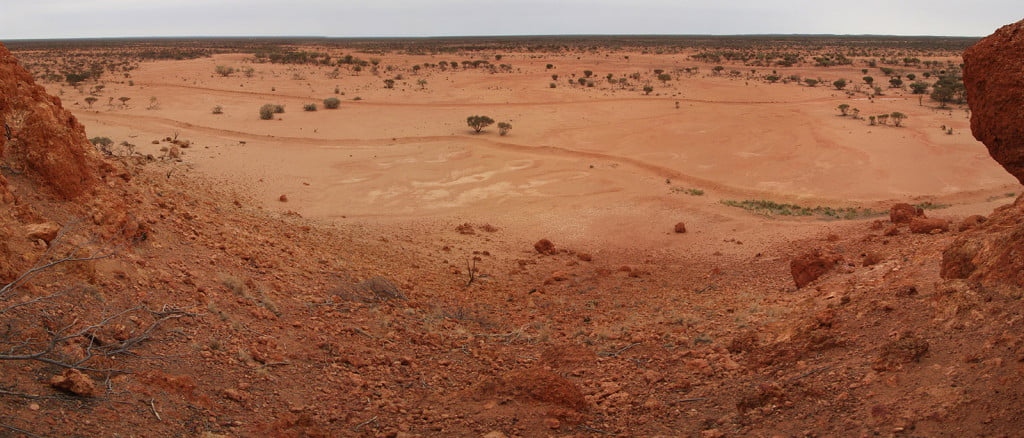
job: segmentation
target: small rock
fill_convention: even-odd
[[[958,228],[959,231],[965,231],[976,228],[985,222],[988,219],[984,216],[978,215],[973,215],[964,219],[959,223]]]
[[[913,218],[909,224],[910,231],[914,233],[925,234],[949,231],[949,221],[937,218]]]
[[[542,239],[534,244],[534,248],[538,253],[548,255],[553,255],[557,252],[553,243],[547,239]]]
[[[684,223],[682,222],[678,222],[674,227],[674,232],[677,233],[686,233],[686,228]]]
[[[279,201],[282,202],[288,202],[288,198],[286,194],[282,194],[281,196],[280,194]]]
[[[561,426],[561,421],[556,418],[548,417],[543,420],[543,424],[550,429],[559,429]]]
[[[482,438],[508,438],[506,434],[502,432],[498,431],[492,431],[485,434],[484,434]]]
[[[842,260],[841,256],[829,253],[823,253],[820,249],[816,249],[792,260],[790,264],[791,274],[798,289],[801,288],[833,269],[838,262]]]
[[[52,222],[46,222],[44,223],[32,224],[25,226],[26,236],[31,241],[42,240],[48,244],[57,236],[61,229],[59,224]]]
[[[589,262],[593,260],[592,256],[588,253],[578,253],[577,256],[581,261],[585,261]]]
[[[49,382],[52,387],[83,397],[92,397],[96,395],[96,388],[94,380],[77,369],[67,369],[60,375],[52,377]]]

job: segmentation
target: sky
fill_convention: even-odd
[[[337,37],[514,35],[717,34],[858,34],[980,36],[991,34],[997,27],[1024,19],[1024,0],[780,0],[334,0],[0,0],[0,40],[57,38],[193,36],[314,36]]]

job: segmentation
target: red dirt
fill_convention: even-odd
[[[58,330],[71,333],[98,323],[101,327],[62,341],[50,357],[73,362],[103,348],[133,347],[129,353],[91,358],[80,374],[95,381],[95,396],[66,394],[48,384],[53,376],[76,375],[55,364],[31,360],[1,360],[0,425],[46,436],[491,436],[903,436],[1014,435],[1024,412],[1024,302],[1012,290],[979,286],[974,275],[1021,283],[1018,252],[979,256],[1004,247],[982,245],[959,266],[967,280],[939,278],[942,250],[967,237],[1017,242],[1024,196],[969,232],[892,235],[870,219],[807,223],[750,216],[735,222],[713,208],[693,214],[702,224],[684,235],[672,237],[666,221],[650,221],[663,243],[610,244],[595,234],[573,239],[553,234],[561,249],[545,239],[529,247],[541,232],[513,220],[474,226],[464,218],[353,222],[306,219],[296,212],[263,210],[280,192],[258,199],[176,160],[101,158],[86,174],[97,175],[93,185],[2,169],[11,200],[0,206],[0,284],[61,254],[91,254],[112,247],[110,256],[48,269],[2,298],[4,307],[63,291],[67,295],[5,312],[4,343],[21,335],[38,340]],[[93,153],[76,137],[54,149],[85,158]],[[60,223],[63,232],[47,241],[26,225]],[[14,154],[8,149],[2,164],[15,165],[41,153]],[[757,239],[773,230],[785,230],[787,239]],[[181,310],[152,332],[150,321]]]

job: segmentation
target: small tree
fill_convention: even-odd
[[[661,82],[666,82],[672,79],[671,75],[667,73],[662,73],[657,75],[658,80],[663,81]]]
[[[869,116],[869,125],[873,126],[876,125],[876,116]]]
[[[900,127],[903,120],[909,118],[908,116],[903,113],[899,112],[894,112],[890,114],[891,119],[893,120],[894,126],[899,127]]]
[[[852,111],[852,116],[854,119],[858,119],[860,118],[859,115],[860,110],[857,108],[853,108]]]
[[[92,106],[98,99],[98,98],[91,96],[89,96],[84,99],[86,103],[87,103],[89,108],[92,108]]]
[[[395,81],[394,79],[386,79],[384,80],[385,88],[391,89],[394,87]]]
[[[593,71],[589,70],[584,70],[583,72],[585,77],[588,78],[592,76],[593,75]]]
[[[805,78],[804,81],[809,87],[815,87],[819,82],[818,80],[810,78]]]
[[[926,82],[920,81],[916,81],[910,84],[910,86],[913,94],[919,94],[921,95],[926,94],[928,87],[929,89],[929,84]]]
[[[874,78],[871,76],[865,76],[862,78],[865,83],[869,85],[869,86],[873,84],[873,82]]]
[[[477,133],[481,132],[484,128],[494,123],[494,120],[487,116],[474,115],[467,117],[467,122],[468,126],[472,128]]]
[[[941,76],[939,80],[932,85],[932,89],[931,98],[936,101],[940,102],[940,107],[945,107],[950,102],[962,102],[964,98],[965,88],[961,78],[953,76]]]
[[[646,86],[644,86],[643,89],[645,95],[649,95],[654,89],[652,86],[648,85]]]
[[[123,97],[119,97],[118,100],[121,101],[121,105],[124,107],[128,106],[127,105],[127,101],[130,100],[130,97],[126,97],[122,96]]]
[[[323,103],[325,109],[337,109],[340,105],[341,102],[339,98],[331,97],[324,100]]]
[[[851,105],[843,103],[845,104],[839,104],[838,108],[841,112],[841,116],[847,116],[850,106]]]
[[[841,78],[834,81],[833,81],[832,85],[838,90],[842,90],[847,85],[847,81],[844,79],[842,79]]]
[[[893,77],[889,80],[890,84],[890,88],[898,88],[902,87],[903,83],[902,79],[899,77]]]
[[[304,111],[310,112],[318,110],[317,109],[317,105],[314,103],[308,103],[310,104],[305,104],[303,107]]]
[[[878,123],[882,125],[887,125],[889,117],[889,114],[882,114],[877,116]]]
[[[498,124],[499,132],[500,136],[504,136],[508,134],[508,132],[512,129],[512,125],[510,123],[506,122],[499,122]]]
[[[418,78],[417,83],[421,88],[423,90],[428,83],[429,82],[425,79],[419,79]]]
[[[778,82],[781,78],[777,75],[773,74],[772,75],[768,75],[764,78],[770,83],[774,83]]]

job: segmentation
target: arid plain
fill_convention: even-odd
[[[46,183],[15,161],[3,168],[18,209],[3,217],[11,270],[50,258],[58,240],[22,239],[19,226],[47,219],[67,228],[88,216],[78,233],[103,232],[110,221],[134,232],[134,240],[109,257],[32,281],[20,294],[41,294],[50,287],[88,282],[82,301],[50,309],[54,319],[99,320],[120,305],[160,309],[130,320],[111,317],[93,330],[139,342],[94,359],[92,392],[76,393],[47,380],[62,372],[51,363],[0,361],[8,376],[0,427],[46,435],[225,436],[870,436],[1011,435],[1018,432],[1024,389],[1020,297],[939,277],[942,251],[999,206],[1011,205],[1024,189],[974,139],[962,90],[932,99],[937,81],[960,74],[960,53],[976,39],[869,37],[536,38],[513,39],[97,41],[65,45],[34,41],[7,44],[14,56],[78,120],[102,157],[97,188],[69,201],[51,200]],[[899,203],[942,224],[921,231],[888,210]],[[94,350],[90,341],[62,340],[54,360]],[[824,268],[808,281],[798,263],[809,253]],[[157,331],[142,323],[169,310],[178,312]],[[466,118],[478,114],[496,122],[475,133]],[[15,127],[11,152],[34,144]],[[284,110],[260,115],[268,103]]]

